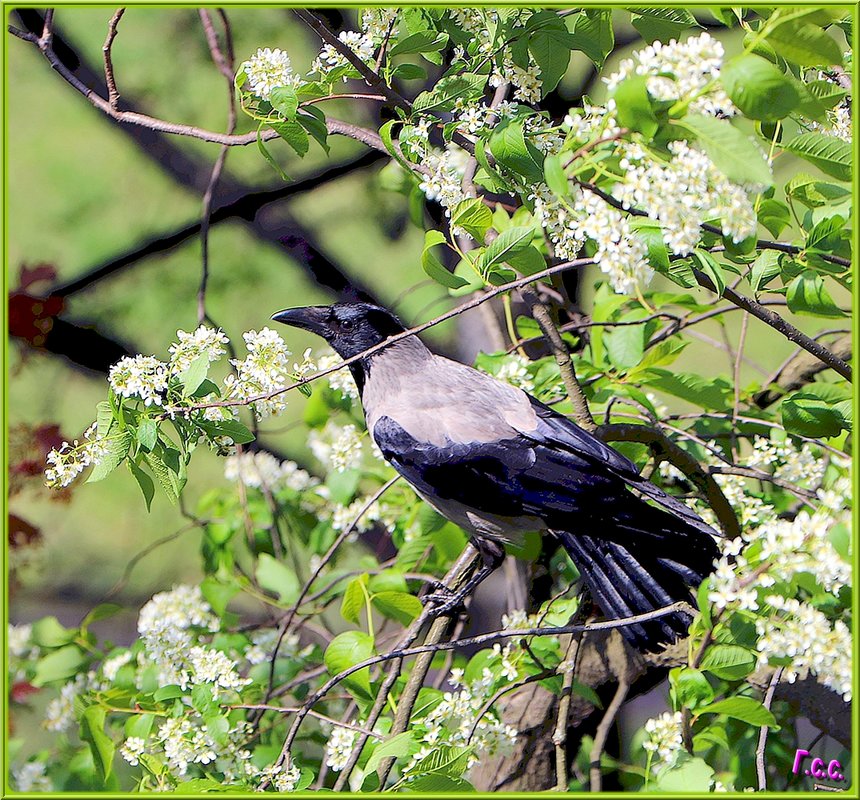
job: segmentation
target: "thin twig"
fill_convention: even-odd
[[[116,84],[112,60],[112,46],[117,33],[118,24],[125,12],[126,8],[118,8],[109,21],[107,36],[103,46],[103,51],[105,80],[108,91],[108,102],[111,108],[116,110],[120,96]]]
[[[520,293],[528,305],[534,318],[547,338],[560,371],[562,379],[573,407],[574,416],[579,426],[591,432],[598,428],[588,406],[587,400],[577,379],[570,354],[551,317],[548,310],[532,289],[523,288]]]
[[[560,792],[567,791],[568,785],[567,740],[567,733],[576,668],[581,650],[582,636],[571,636],[562,663],[569,666],[563,674],[561,695],[559,699],[555,726],[552,737],[555,754],[556,790]],[[573,665],[569,664],[572,658]]]
[[[356,725],[340,720],[338,720],[314,710],[310,710],[309,715],[319,719],[335,726],[341,727],[379,739],[384,737],[380,734],[375,732],[364,727]],[[286,707],[267,704],[234,704],[227,707],[231,709],[240,709],[262,711],[271,711],[283,714],[298,713],[301,709],[298,707]]]
[[[590,764],[590,792],[602,792],[601,757],[605,747],[606,741],[620,709],[625,700],[630,689],[630,685],[625,677],[620,677],[616,691],[601,720],[595,732],[589,758]]]
[[[765,754],[767,740],[769,731],[769,727],[766,725],[761,727],[756,752],[756,769],[758,781],[758,787],[759,791],[767,791],[767,780]],[[783,672],[784,667],[780,667],[773,673],[762,705],[769,711],[771,707],[775,691]]]

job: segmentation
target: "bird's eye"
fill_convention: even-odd
[[[354,324],[352,320],[346,319],[341,322],[341,326],[342,330],[347,331],[347,332],[353,330]]]

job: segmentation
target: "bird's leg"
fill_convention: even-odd
[[[440,583],[435,584],[432,591],[423,598],[425,605],[433,605],[432,612],[437,616],[462,608],[465,598],[469,596],[479,584],[489,576],[503,562],[505,553],[503,548],[492,540],[475,538],[473,543],[482,556],[482,565],[460,590],[455,591]]]

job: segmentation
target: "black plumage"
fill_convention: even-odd
[[[530,529],[553,534],[567,550],[599,606],[610,619],[644,613],[679,600],[693,601],[692,590],[711,572],[716,555],[715,532],[689,508],[640,476],[632,462],[585,430],[526,393],[466,366],[433,354],[415,337],[407,337],[349,364],[362,398],[369,430],[385,458],[438,511],[468,531],[484,558],[484,566],[468,585],[470,589],[500,563],[504,544],[516,542]],[[405,330],[392,314],[368,304],[337,304],[330,307],[293,308],[276,314],[272,319],[319,333],[345,358],[355,356]],[[683,634],[690,622],[688,614],[677,612],[650,622],[622,627],[622,633],[635,646],[650,650]]]

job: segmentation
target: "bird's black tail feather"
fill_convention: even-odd
[[[695,605],[694,589],[711,573],[718,550],[712,537],[671,514],[642,502],[637,502],[625,510],[617,509],[610,521],[596,524],[587,531],[577,532],[556,531],[557,536],[573,560],[595,600],[607,618],[618,619],[645,613],[682,600]],[[623,626],[620,631],[630,644],[643,651],[653,651],[685,635],[691,620],[689,614],[678,611],[651,621]]]

